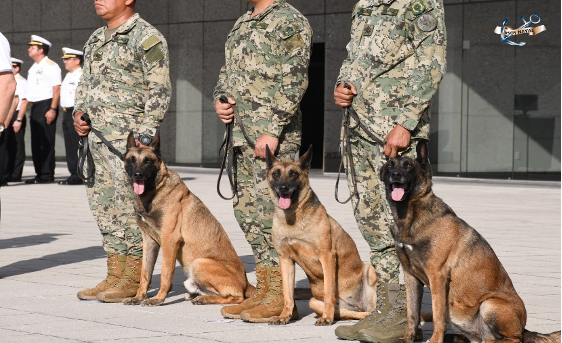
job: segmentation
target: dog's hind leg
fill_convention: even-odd
[[[361,312],[355,311],[336,305],[335,312],[335,319],[342,320],[359,320],[364,318],[371,313],[369,312]],[[324,312],[325,308],[324,302],[313,297],[310,299],[309,304],[310,309],[314,311],[318,317],[321,317]]]
[[[492,341],[510,343],[517,343],[523,341],[523,334],[526,321],[526,312],[522,301],[517,297],[516,302],[512,299],[506,300],[499,298],[494,298],[488,299],[481,303],[479,314],[484,324],[482,332],[483,334],[482,341]]]
[[[196,293],[202,294],[194,298],[191,298],[192,303],[201,305],[208,304],[234,304],[241,303],[244,299],[244,294],[246,282],[245,275],[243,279],[239,279],[231,269],[224,265],[211,259],[200,258],[193,261],[190,267],[189,280],[192,288],[197,289]],[[188,288],[189,293],[193,291]]]

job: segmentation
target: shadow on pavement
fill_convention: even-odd
[[[26,236],[10,238],[11,239],[0,240],[0,249],[18,248],[50,243],[56,240],[58,236],[63,236],[67,234],[53,234],[47,233],[49,234],[42,234]]]
[[[30,273],[64,265],[76,263],[105,257],[106,253],[101,246],[92,246],[90,247],[67,251],[27,260],[16,262],[6,266],[0,267],[0,278],[10,277]]]

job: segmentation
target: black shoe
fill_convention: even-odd
[[[0,187],[3,187],[8,186],[8,182],[7,181],[3,181],[1,182],[0,183]]]
[[[59,181],[59,185],[79,185],[83,184],[83,180],[79,178],[74,177],[70,177],[65,180],[61,181]]]
[[[55,181],[52,179],[35,178],[33,179],[28,180],[24,183],[29,184],[43,184],[52,183]]]

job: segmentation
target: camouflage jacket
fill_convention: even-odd
[[[225,64],[221,69],[214,95],[215,100],[224,95],[231,97],[235,100],[245,129],[251,140],[255,141],[263,134],[280,138],[280,143],[300,145],[302,125],[299,105],[308,85],[308,68],[311,51],[312,30],[306,18],[293,7],[284,0],[277,0],[261,13],[251,18],[251,10],[238,19],[228,36],[225,46]],[[239,146],[247,144],[235,120],[234,131],[234,145]]]
[[[446,70],[446,33],[442,0],[360,0],[353,9],[351,33],[351,40],[347,46],[348,55],[341,68],[337,83],[349,81],[357,87],[358,94],[353,101],[353,107],[359,115],[362,122],[382,141],[393,128],[398,124],[411,131],[412,137],[429,138],[430,103]],[[364,137],[369,138],[366,134],[360,134]]]
[[[96,30],[90,37],[84,47],[84,72],[76,91],[75,109],[89,114],[92,122],[92,127],[100,131],[108,140],[125,139],[131,130],[138,135],[143,134],[153,136],[164,117],[169,105],[171,94],[171,84],[169,76],[169,56],[167,42],[159,31],[136,14],[126,22],[106,41],[105,36],[106,26]]]

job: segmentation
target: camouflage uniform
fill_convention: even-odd
[[[389,133],[398,124],[409,130],[412,136],[411,145],[404,153],[415,153],[415,145],[418,139],[429,139],[430,103],[445,72],[446,36],[442,0],[360,0],[353,9],[351,33],[351,41],[347,44],[348,55],[341,68],[337,84],[348,81],[355,85],[358,93],[352,105],[362,123],[379,141],[375,141],[358,127],[349,135],[358,190],[358,196],[353,198],[352,202],[359,228],[371,249],[371,263],[375,266],[381,281],[398,283],[399,262],[394,249],[394,241],[390,230],[393,220],[387,205],[384,187],[379,181],[379,171],[386,159],[383,153],[383,142]],[[348,188],[353,189],[348,169]],[[352,119],[349,127],[358,126]]]
[[[135,14],[106,40],[105,33],[107,28],[103,27],[95,31],[84,46],[84,72],[76,92],[75,111],[81,111],[89,114],[93,128],[97,129],[115,148],[124,153],[128,134],[132,131],[138,136],[143,134],[153,137],[167,110],[171,94],[171,85],[169,77],[169,60],[167,44],[162,34],[152,26]],[[132,187],[125,172],[124,163],[105,146],[94,134],[89,134],[89,143],[95,166],[95,174],[93,180],[86,184],[90,207],[102,234],[104,248],[107,252],[122,255],[142,256],[142,237],[134,216],[133,203],[134,195]]]
[[[277,0],[261,13],[251,17],[251,10],[238,19],[228,36],[225,46],[225,64],[220,71],[219,80],[214,93],[215,100],[224,95],[234,99],[242,121],[250,140],[254,142],[263,134],[279,138],[279,149],[278,158],[285,161],[293,160],[300,146],[302,124],[299,104],[308,85],[307,71],[311,50],[312,30],[306,18],[284,0]],[[278,258],[271,240],[271,230],[274,206],[270,196],[265,174],[265,160],[252,158],[253,150],[246,141],[235,119],[233,129],[233,141],[236,153],[235,165],[237,184],[237,195],[234,200],[234,209],[235,215],[251,246],[257,262],[266,265],[278,265]]]

